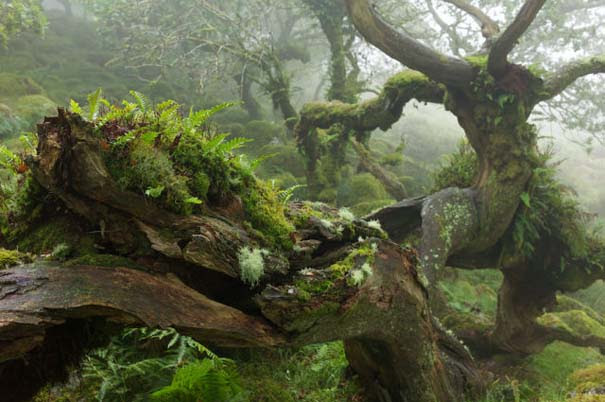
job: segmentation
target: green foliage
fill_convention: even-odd
[[[18,98],[15,104],[15,113],[22,119],[26,121],[29,127],[33,127],[34,124],[40,122],[43,117],[56,113],[56,104],[44,95],[29,95]]]
[[[109,346],[91,351],[84,359],[82,363],[83,378],[87,381],[99,384],[96,399],[100,401],[139,401],[148,400],[150,394],[164,386],[168,386],[175,371],[180,367],[199,358],[207,359],[212,362],[222,360],[208,349],[190,338],[180,335],[172,329],[167,330],[140,328],[126,330],[120,335],[113,338]]]
[[[590,348],[577,347],[560,342],[554,342],[548,346],[541,352],[525,359],[521,366],[522,370],[534,397],[541,395],[548,400],[564,400],[564,397],[571,388],[568,379],[571,374],[576,370],[598,363],[605,363],[605,359],[596,349]],[[557,398],[548,399],[548,395],[559,396]]]
[[[439,288],[443,291],[450,308],[462,313],[470,313],[483,316],[493,322],[496,313],[497,303],[497,293],[502,281],[502,274],[496,270],[481,270],[471,271],[454,269],[453,271],[448,269],[448,276],[439,282]]]
[[[534,254],[536,243],[545,237],[549,237],[558,243],[562,249],[563,258],[575,258],[588,256],[588,236],[587,215],[583,213],[573,191],[560,183],[556,176],[556,164],[549,164],[552,154],[548,151],[541,155],[541,161],[538,167],[534,169],[532,176],[528,184],[527,191],[521,195],[521,205],[516,214],[511,233],[511,240],[514,246],[514,250],[524,256],[530,257]],[[561,269],[566,267],[563,259]]]
[[[6,46],[8,40],[14,35],[26,30],[31,30],[42,33],[46,22],[40,0],[6,0],[0,3],[0,44]]]
[[[369,173],[364,173],[352,176],[349,180],[344,181],[338,188],[337,199],[337,204],[344,206],[352,206],[364,202],[370,202],[390,198],[382,183]]]
[[[175,401],[184,402],[211,401],[221,402],[232,401],[242,401],[246,400],[243,390],[238,383],[238,376],[233,362],[226,359],[204,359],[189,364],[177,370],[170,385],[163,388],[155,392],[151,396],[151,400],[161,402],[171,402]]]
[[[254,352],[249,356],[237,359],[242,384],[250,393],[250,400],[257,402],[327,402],[363,400],[360,396],[360,387],[354,379],[345,379],[345,373],[348,366],[342,342],[306,346],[300,349],[286,349],[270,351]]]
[[[450,187],[466,188],[471,186],[478,172],[478,160],[475,152],[467,141],[461,141],[458,146],[458,151],[445,157],[445,163],[438,169],[432,173],[433,185],[431,192],[435,192]]]
[[[205,206],[219,206],[232,200],[234,196],[241,197],[249,224],[261,236],[261,240],[271,246],[290,247],[289,233],[294,229],[285,219],[282,193],[256,178],[252,172],[257,163],[233,152],[251,140],[244,138],[228,138],[228,134],[215,132],[208,121],[213,115],[233,105],[229,102],[198,111],[191,110],[185,118],[179,114],[179,105],[173,101],[166,101],[153,107],[148,99],[138,92],[131,92],[135,102],[124,101],[120,106],[110,105],[100,97],[100,90],[90,96],[89,116],[98,116],[93,120],[99,134],[100,145],[106,149],[104,157],[111,174],[122,189],[144,194],[164,208],[180,214],[188,214],[201,211]],[[99,104],[106,105],[105,109],[98,115],[94,112]],[[82,108],[74,102],[71,109],[82,113]]]
[[[20,252],[16,250],[7,250],[0,247],[0,270],[24,263],[31,262],[31,257],[26,254]]]

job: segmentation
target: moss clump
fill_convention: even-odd
[[[598,312],[592,308],[576,299],[566,295],[557,295],[557,304],[553,312],[563,312],[573,310],[579,310],[583,311],[591,318],[602,324],[605,324],[605,318]]]
[[[466,188],[471,186],[478,172],[478,162],[477,155],[468,142],[464,141],[459,144],[457,152],[446,157],[445,162],[442,167],[432,173],[433,186],[431,193],[450,187]]]
[[[538,322],[542,325],[563,330],[580,337],[593,336],[605,338],[605,327],[599,322],[589,316],[586,312],[579,310],[572,310],[556,313],[547,313],[538,318]]]
[[[253,227],[264,235],[264,239],[269,246],[275,246],[287,249],[292,248],[292,241],[289,236],[294,230],[294,226],[285,218],[285,208],[283,203],[279,199],[275,190],[266,183],[253,177],[248,177],[248,184],[243,190],[241,196],[249,221]]]
[[[602,400],[597,398],[591,399],[587,399],[587,395],[581,395],[584,394],[591,394],[598,397],[605,398],[605,378],[605,364],[601,363],[585,368],[574,371],[569,377],[570,383],[574,386],[575,392],[579,394],[571,401],[586,401],[591,400],[595,401]],[[593,394],[597,394],[597,390],[601,390],[597,396]]]
[[[360,287],[373,273],[372,268],[374,264],[377,248],[376,244],[371,240],[365,240],[356,248],[347,254],[347,256],[323,270],[310,270],[306,269],[301,271],[299,279],[295,281],[294,286],[297,297],[303,301],[312,301],[314,296],[319,295],[328,300],[339,300],[342,295],[341,290],[333,291],[341,288],[335,284],[344,282],[350,287]],[[315,314],[315,308],[309,309]]]
[[[70,248],[70,253],[76,256],[95,252],[94,240],[85,233],[77,218],[65,215],[51,217],[43,222],[35,222],[31,229],[19,235],[19,249],[38,254],[50,253],[59,245]]]
[[[554,342],[546,347],[542,352],[531,356],[525,359],[521,366],[525,373],[525,377],[529,385],[537,395],[560,395],[560,399],[564,399],[564,396],[569,392],[568,378],[574,371],[581,369],[593,364],[605,363],[605,359],[596,349],[573,346],[562,342]]]
[[[7,268],[24,263],[31,262],[31,257],[26,254],[20,252],[15,250],[7,250],[0,247],[0,269],[4,269]]]
[[[105,149],[104,158],[112,177],[123,189],[144,195],[163,208],[179,214],[204,213],[209,209],[231,207],[240,200],[246,220],[245,224],[264,246],[289,249],[292,245],[289,235],[295,229],[285,218],[284,206],[279,198],[277,189],[256,177],[253,171],[259,161],[250,161],[241,155],[237,156],[234,151],[250,140],[243,138],[228,139],[228,134],[219,134],[208,129],[208,119],[216,113],[230,106],[230,104],[221,104],[211,109],[192,111],[184,118],[179,112],[179,105],[172,101],[167,101],[153,107],[148,99],[141,94],[133,92],[134,103],[124,101],[123,106],[112,106],[92,122],[98,131],[100,146]]]

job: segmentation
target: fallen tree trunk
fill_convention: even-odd
[[[285,213],[292,225],[292,247],[269,247],[255,227],[243,224],[247,213],[236,195],[203,206],[203,213],[180,215],[164,210],[144,196],[119,188],[106,166],[103,141],[93,125],[72,114],[60,110],[59,117],[48,119],[39,128],[38,154],[28,161],[35,180],[57,199],[80,224],[95,228],[96,239],[107,250],[138,261],[144,270],[83,265],[51,267],[37,265],[7,270],[0,277],[0,316],[1,368],[12,373],[2,385],[20,396],[30,394],[64,362],[56,351],[76,325],[80,329],[93,319],[128,326],[172,327],[205,343],[230,347],[266,347],[293,346],[343,339],[349,361],[378,401],[452,401],[478,390],[481,381],[470,354],[431,317],[426,290],[418,278],[416,252],[388,241],[380,229],[320,204],[293,203]],[[26,375],[26,360],[51,362],[33,375]]]

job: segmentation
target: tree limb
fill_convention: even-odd
[[[496,78],[501,77],[506,71],[506,67],[508,63],[507,57],[514,47],[519,39],[525,32],[533,21],[545,2],[545,0],[527,0],[517,15],[514,20],[498,38],[494,44],[490,52],[488,62],[488,71]]]
[[[100,316],[123,325],[134,325],[165,328],[172,327],[183,333],[210,343],[230,347],[246,347],[275,346],[285,342],[285,338],[264,320],[247,315],[235,309],[213,301],[176,280],[130,269],[83,266],[64,268],[33,265],[28,267],[12,269],[0,272],[0,363],[18,358],[43,344],[47,329],[73,319]]]
[[[594,74],[605,73],[605,55],[600,56],[595,56],[581,60],[578,60],[565,65],[557,71],[549,75],[544,82],[543,90],[540,97],[540,101],[548,100],[556,96],[565,90],[569,86],[573,84],[578,79],[587,75]]]
[[[360,165],[375,177],[384,185],[387,192],[397,200],[404,200],[407,196],[407,191],[404,185],[399,180],[396,175],[383,168],[382,166],[374,161],[371,156],[368,149],[364,147],[361,143],[354,139],[350,142],[352,142],[353,147],[360,159]]]
[[[456,87],[462,87],[472,80],[475,74],[471,65],[463,60],[441,54],[408,35],[395,29],[380,17],[367,0],[346,0],[347,9],[353,23],[360,32],[368,41],[388,55],[412,69],[422,72],[435,81]]]
[[[484,38],[488,39],[496,35],[501,31],[497,23],[486,14],[482,10],[463,0],[443,0],[446,2],[453,5],[461,10],[466,12],[478,22],[481,27]]]

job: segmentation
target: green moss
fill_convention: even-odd
[[[67,267],[72,266],[85,265],[107,267],[123,267],[137,269],[142,269],[142,267],[128,258],[110,254],[88,254],[69,260],[63,265]]]
[[[564,330],[574,335],[582,337],[589,336],[595,336],[605,338],[605,327],[599,322],[589,316],[586,312],[579,310],[570,310],[568,311],[553,313],[547,313],[538,318],[538,322],[543,325]]]
[[[441,321],[445,327],[459,335],[468,334],[487,334],[492,327],[493,329],[493,322],[483,315],[469,312],[464,312],[454,311],[447,314],[441,318]]]
[[[74,220],[74,217],[65,215],[48,218],[46,221],[35,224],[31,229],[19,236],[20,239],[18,243],[19,249],[37,254],[50,253],[59,245],[64,244],[72,248],[75,255],[81,255],[95,252],[94,240],[85,234],[80,223]]]
[[[571,384],[575,389],[575,391],[581,394],[588,393],[593,389],[605,387],[605,364],[601,363],[585,368],[574,371],[569,378]]]
[[[276,191],[270,187],[267,183],[259,180],[254,177],[249,177],[247,186],[243,190],[241,196],[247,215],[249,221],[254,229],[258,230],[263,234],[265,239],[269,246],[273,246],[280,247],[284,249],[291,249],[292,245],[292,241],[289,236],[294,230],[294,226],[285,218],[285,209],[284,205],[278,198]]]
[[[561,342],[554,342],[546,347],[542,352],[531,356],[525,359],[520,368],[525,372],[524,375],[529,385],[533,388],[535,393],[539,395],[556,394],[563,396],[572,388],[568,381],[568,377],[575,371],[590,365],[601,363],[605,363],[605,358],[596,349],[579,347],[574,346]]]
[[[20,252],[15,250],[7,250],[0,247],[0,269],[4,269],[12,266],[17,265],[28,262],[31,262],[31,257],[26,254]]]
[[[284,325],[285,329],[290,332],[294,332],[303,333],[316,324],[319,319],[334,314],[340,309],[341,305],[337,302],[324,301],[318,305],[307,306],[303,310],[298,312],[295,317]]]
[[[557,304],[553,312],[563,312],[573,310],[579,310],[583,311],[591,318],[602,324],[605,322],[605,318],[598,312],[589,306],[574,298],[566,295],[561,294],[557,296]]]
[[[446,156],[445,160],[442,166],[432,173],[433,186],[431,193],[450,187],[467,188],[472,185],[478,172],[478,160],[475,152],[467,141],[462,141],[458,147],[458,151],[453,154]]]

